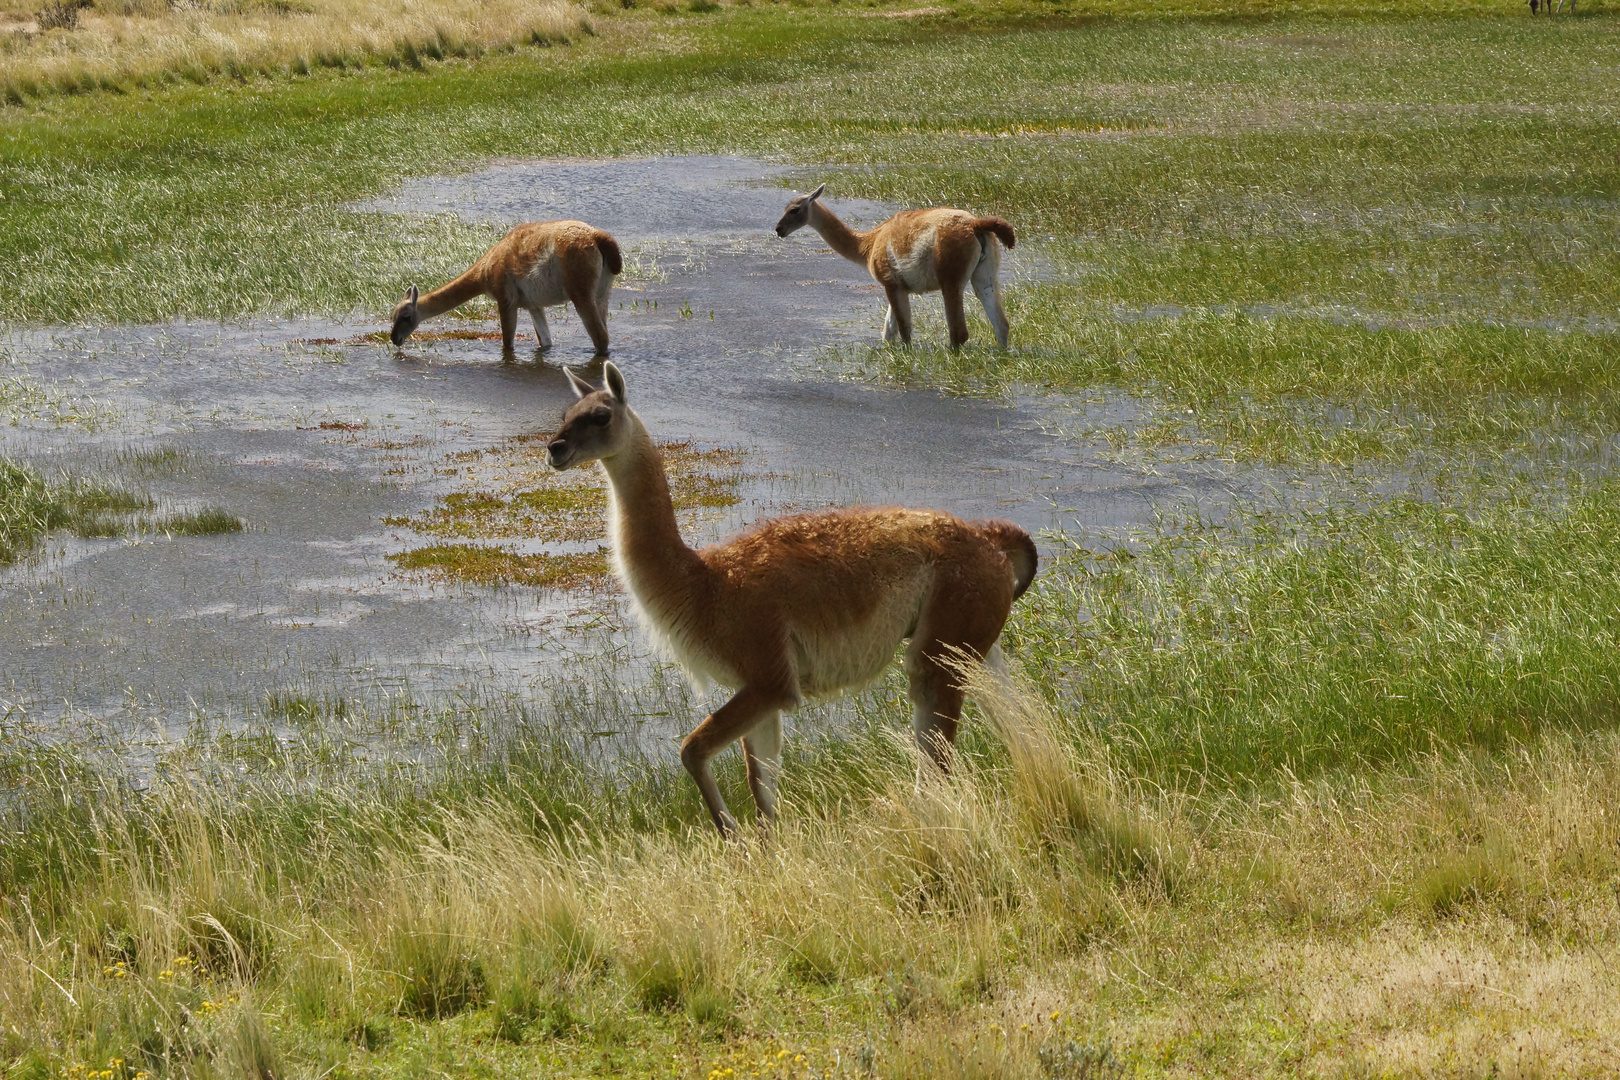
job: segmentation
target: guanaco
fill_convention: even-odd
[[[736,836],[737,827],[710,772],[710,759],[740,737],[750,789],[763,826],[775,819],[782,711],[866,683],[883,671],[904,639],[915,737],[929,759],[948,771],[964,697],[952,665],[964,655],[1002,663],[997,642],[1014,601],[1029,587],[1037,571],[1037,549],[1027,532],[1006,520],[968,522],[944,512],[922,509],[850,507],[769,520],[730,540],[694,552],[680,536],[661,452],[627,401],[624,375],[609,361],[599,390],[564,368],[577,397],[548,446],[549,461],[559,471],[600,461],[610,487],[609,525],[614,565],[648,632],[700,686],[712,682],[736,689],[734,695],[687,736],[679,752],[722,836]]]
[[[483,294],[494,298],[499,311],[504,357],[513,357],[518,309],[529,310],[540,348],[550,349],[554,342],[544,314],[545,306],[572,302],[599,355],[607,354],[609,343],[606,321],[607,302],[614,277],[623,271],[619,246],[611,234],[576,220],[560,220],[519,225],[488,250],[472,267],[454,280],[422,296],[414,283],[391,313],[391,341],[401,347],[423,320],[437,316]]]
[[[999,217],[980,217],[957,209],[937,208],[903,211],[864,233],[848,227],[819,200],[826,184],[791,201],[774,231],[783,238],[808,224],[840,255],[863,266],[885,290],[889,305],[883,336],[885,341],[910,343],[912,326],[910,295],[941,291],[952,348],[960,348],[969,338],[963,303],[964,288],[971,282],[1002,348],[1009,346],[1009,326],[999,291],[1000,243],[1011,250],[1017,241],[1012,226]]]

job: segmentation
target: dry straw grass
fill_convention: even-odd
[[[1620,863],[1620,761],[1614,736],[1549,741],[1505,764],[1440,758],[1387,783],[1295,785],[1271,800],[1175,796],[1123,776],[1093,739],[994,676],[973,672],[974,690],[1000,742],[947,779],[925,774],[899,737],[862,755],[868,773],[796,777],[781,825],[772,838],[725,846],[708,834],[548,828],[529,804],[493,796],[449,801],[429,823],[402,828],[363,796],[325,796],[330,815],[244,816],[242,795],[177,784],[133,802],[109,795],[95,801],[93,857],[45,889],[10,899],[0,930],[0,1010],[12,1025],[12,1051],[56,1066],[117,1055],[167,1075],[285,1075],[298,1024],[321,1025],[364,1047],[391,1016],[430,1020],[487,1008],[497,1039],[580,1038],[626,1012],[679,1017],[712,1033],[771,1029],[780,1001],[832,987],[865,1010],[864,1030],[850,1033],[838,1075],[1004,1077],[1122,1074],[1120,1062],[1164,1066],[1221,1048],[1237,1073],[1348,1076],[1600,1075],[1620,1054],[1620,989],[1609,961],[1620,916],[1613,885]]]
[[[44,93],[130,88],[174,78],[202,82],[218,76],[244,77],[256,74],[305,74],[319,67],[338,68],[384,63],[394,66],[420,66],[425,60],[473,56],[518,45],[568,41],[592,31],[592,19],[582,7],[566,0],[482,0],[475,4],[443,0],[402,0],[388,5],[359,0],[98,0],[89,7],[40,6],[35,0],[5,0],[0,12],[0,94],[14,103]]]

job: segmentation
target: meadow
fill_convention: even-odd
[[[1516,6],[1114,9],[1010,4],[925,9],[783,6],[601,11],[569,42],[328,65],[261,67],[20,91],[0,114],[0,319],[13,326],[373,311],[411,280],[458,272],[492,237],[449,216],[403,219],[348,208],[408,176],[464,170],[492,157],[739,153],[785,162],[832,196],[967,205],[1013,219],[1035,270],[1007,284],[1014,350],[933,348],[827,350],[820,363],[835,376],[981,395],[1129,393],[1145,420],[1069,432],[1143,468],[1192,459],[1283,470],[1288,490],[1218,515],[1168,511],[1155,528],[1104,546],[1066,534],[1006,632],[1014,684],[966,670],[980,697],[950,781],[918,785],[897,675],[856,698],[848,725],[789,742],[782,825],[768,839],[722,845],[675,761],[557,735],[603,725],[640,688],[560,683],[547,699],[371,700],[284,695],[230,725],[200,711],[192,735],[131,767],[121,747],[0,717],[0,1056],[7,1080],[588,1075],[707,1077],[1607,1076],[1620,1060],[1615,954],[1620,876],[1620,490],[1616,478],[1620,25],[1598,4],[1574,18],[1533,20]],[[16,464],[0,470],[4,558],[27,559],[40,533],[93,519],[144,529],[142,494]],[[721,782],[733,807],[746,804],[740,764],[727,758]],[[942,340],[937,304],[921,307],[919,338]],[[45,389],[7,378],[5,408]]]

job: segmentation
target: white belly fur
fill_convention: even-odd
[[[559,305],[567,302],[559,261],[555,258],[555,247],[548,247],[537,260],[527,275],[518,281],[519,291],[525,306],[532,308]]]
[[[891,243],[888,248],[888,256],[895,271],[909,293],[921,293],[940,289],[934,255],[937,230],[930,226],[919,235],[909,251],[901,253]]]
[[[929,570],[920,568],[910,580],[896,587],[865,623],[847,627],[834,633],[813,636],[791,626],[789,631],[794,663],[802,696],[807,699],[834,696],[843,691],[860,687],[877,677],[889,664],[899,643],[916,624],[931,578]]]

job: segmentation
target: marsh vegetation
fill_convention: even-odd
[[[1283,477],[1272,496],[1166,511],[1150,529],[1044,536],[1048,565],[1007,629],[1017,686],[984,685],[953,780],[918,786],[898,675],[807,721],[788,743],[782,828],[768,841],[719,845],[672,753],[622,737],[628,715],[702,709],[669,669],[604,668],[539,684],[531,697],[285,693],[225,712],[199,705],[189,733],[145,742],[89,724],[44,729],[20,706],[0,718],[0,1061],[9,1079],[484,1075],[867,1076],[1606,1076],[1620,1053],[1614,956],[1620,864],[1620,564],[1615,476],[1620,38],[1607,12],[1556,21],[1501,17],[1126,18],[1070,24],[1010,4],[890,19],[830,9],[696,10],[618,13],[573,48],[456,63],[36,100],[1,117],[0,316],[22,323],[343,312],[466,265],[493,237],[450,215],[397,219],[345,207],[402,179],[498,156],[745,152],[786,160],[837,196],[962,205],[1008,217],[1038,262],[1006,287],[1014,350],[827,349],[824,372],[967,394],[1129,395],[1138,419],[1072,430],[1140,471],[1196,459]],[[598,578],[600,489],[537,470],[539,443],[464,452],[430,504],[387,524],[415,535],[396,568],[484,583],[572,587]],[[139,517],[20,466],[2,474],[13,555],[76,514]],[[690,514],[724,507],[748,461],[692,446]],[[154,450],[122,464],[134,491],[177,466]],[[977,70],[996,57],[997,93],[938,72]],[[741,764],[728,758],[720,781],[732,805],[746,805]],[[942,338],[937,306],[920,305],[919,339]],[[562,575],[518,544],[543,533]]]

